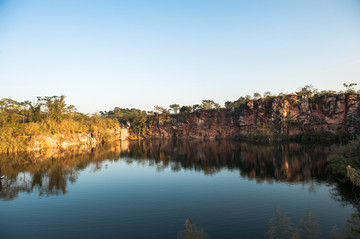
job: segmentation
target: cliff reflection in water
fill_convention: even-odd
[[[78,149],[71,151],[64,151],[9,155],[0,155],[0,164],[2,175],[0,197],[4,200],[10,200],[16,198],[19,192],[35,192],[41,195],[51,195],[66,194],[68,183],[75,183],[81,170],[89,167],[93,170],[101,170],[104,161],[108,160],[113,161],[124,160],[128,163],[144,164],[155,167],[159,170],[170,167],[173,171],[188,170],[195,170],[211,175],[223,169],[238,170],[241,176],[259,181],[310,182],[327,180],[330,176],[326,166],[333,150],[328,146],[307,146],[296,144],[262,145],[256,145],[231,141],[212,141],[190,140],[182,141],[163,140],[139,141],[123,141],[88,151]]]

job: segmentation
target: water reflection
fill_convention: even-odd
[[[321,236],[322,234],[316,216],[312,213],[311,209],[308,209],[305,218],[300,219],[298,224],[294,224],[289,216],[285,212],[281,211],[278,206],[275,211],[277,216],[269,219],[269,231],[265,234],[265,238],[273,239],[277,238],[290,239],[297,239],[295,238],[303,239],[307,238],[312,239],[322,238]],[[330,234],[332,239],[351,239],[360,238],[360,218],[359,214],[354,213],[346,222],[344,227],[341,231],[335,225],[332,229]]]
[[[265,233],[264,238],[273,239],[318,239],[323,238],[324,232],[321,231],[317,218],[309,207],[304,218],[301,218],[297,224],[283,211],[281,211],[279,205],[275,210],[275,217],[273,217],[268,219],[269,225],[269,230]],[[360,238],[360,215],[354,212],[346,222],[345,226],[340,230],[335,224],[330,233],[332,239],[355,239]],[[184,222],[185,230],[179,232],[177,238],[185,239],[202,239],[207,238],[207,236],[204,229],[189,218]]]
[[[179,232],[177,236],[178,239],[203,239],[207,238],[207,235],[205,233],[203,228],[199,226],[189,218],[185,221],[184,227],[185,225],[185,229],[184,230]]]
[[[343,229],[342,230],[338,230],[337,226],[334,226],[331,233],[333,239],[344,239],[342,238],[351,239],[355,239],[360,238],[360,215],[355,213],[351,215],[351,216],[347,221]]]
[[[329,178],[329,172],[326,166],[332,155],[332,147],[326,146],[306,146],[297,144],[275,145],[258,145],[242,143],[231,141],[159,141],[142,142],[139,144],[130,144],[127,153],[128,157],[138,162],[148,162],[151,158],[158,169],[170,167],[175,171],[186,169],[201,171],[209,175],[213,174],[225,168],[231,170],[239,170],[241,176],[251,179],[255,179],[260,182],[265,181],[308,182],[312,180],[317,180],[321,181]]]
[[[320,229],[320,227],[316,217],[310,208],[308,209],[304,218],[301,218],[296,225],[292,220],[284,211],[280,210],[280,206],[275,209],[275,217],[268,219],[269,225],[269,230],[265,233],[264,238],[273,239],[318,239],[322,238],[323,234]],[[360,238],[360,215],[355,213],[354,212],[346,222],[344,228],[340,230],[335,224],[330,233],[332,239],[355,239]],[[208,238],[203,228],[189,218],[184,222],[185,230],[179,232],[177,238],[186,239],[201,239]]]
[[[270,219],[269,220],[269,229],[265,236],[267,238],[271,239],[280,238],[278,239],[305,238],[320,239],[320,232],[319,225],[315,216],[312,214],[311,209],[308,209],[305,218],[300,219],[297,225],[292,222],[290,217],[288,217],[283,211],[282,212],[278,206],[276,209],[276,216]]]
[[[264,145],[258,145],[229,141],[212,141],[190,140],[179,141],[165,140],[140,141],[139,142],[123,141],[88,151],[81,149],[62,151],[50,151],[39,153],[33,153],[6,155],[0,155],[0,165],[4,177],[2,181],[2,189],[0,196],[3,200],[10,200],[16,198],[19,192],[36,192],[40,195],[51,195],[66,194],[68,183],[75,183],[81,170],[90,167],[95,171],[100,170],[105,160],[115,161],[124,159],[128,163],[135,163],[153,166],[160,171],[166,168],[170,168],[174,171],[187,170],[200,171],[210,176],[223,169],[238,170],[241,176],[250,179],[254,179],[259,182],[268,181],[280,181],[292,183],[306,183],[326,180],[330,179],[330,173],[326,166],[332,155],[333,147],[292,144]]]
[[[2,190],[2,179],[3,177],[1,171],[1,166],[0,169],[0,193]]]
[[[119,159],[119,153],[118,149],[122,144],[115,145],[98,148],[87,151],[83,149],[77,149],[65,151],[48,151],[40,153],[24,153],[7,155],[5,154],[0,155],[0,166],[3,170],[4,177],[2,180],[2,192],[0,192],[0,197],[4,200],[10,200],[16,198],[19,192],[38,192],[39,195],[51,195],[66,194],[68,183],[75,183],[80,171],[92,165],[93,165],[95,170],[100,170],[103,161],[108,159],[113,160]]]

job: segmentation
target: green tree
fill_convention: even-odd
[[[261,96],[261,94],[257,92],[256,91],[253,95],[254,99],[259,99]]]
[[[312,85],[305,85],[299,92],[295,92],[297,95],[302,96],[306,96],[310,98],[312,95],[318,92],[317,88],[316,90]]]
[[[356,83],[351,83],[349,84],[343,83],[343,85],[346,89],[345,93],[351,94],[355,94],[356,93],[354,87],[358,84]]]
[[[203,110],[207,110],[216,108],[220,108],[220,106],[217,102],[216,104],[213,100],[203,100],[201,106],[201,107]]]
[[[12,124],[19,123],[23,122],[24,117],[22,113],[22,106],[23,104],[15,100],[8,98],[4,98],[0,100],[0,110],[1,114],[0,119],[0,123],[1,125],[8,124]]]
[[[173,111],[173,113],[177,114],[179,110],[180,107],[179,104],[173,104],[168,107]]]
[[[46,96],[42,99],[45,103],[43,104],[45,105],[47,109],[46,111],[46,115],[48,119],[52,119],[59,122],[63,120],[64,118],[64,114],[66,113],[66,109],[65,96],[63,95],[59,96],[54,96],[48,97],[50,96]]]
[[[225,104],[225,108],[228,109],[232,108],[233,106],[233,102],[229,101],[226,101]]]
[[[190,106],[182,106],[180,109],[180,113],[190,113],[192,109],[192,107]]]
[[[194,104],[192,107],[192,111],[195,112],[201,109],[201,106],[198,104]]]
[[[263,92],[265,93],[263,94],[265,98],[268,98],[273,96],[270,91],[265,91],[267,92]]]
[[[166,108],[156,105],[154,108],[155,112],[160,113],[158,114],[168,113],[168,110]]]
[[[36,103],[32,103],[31,101],[24,101],[24,103],[28,108],[29,109],[28,111],[27,118],[28,122],[40,122],[42,119],[42,115],[41,108],[43,104],[40,100],[41,98],[42,97],[38,97],[38,99]]]

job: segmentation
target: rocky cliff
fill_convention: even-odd
[[[309,97],[307,96],[289,95],[249,100],[245,102],[237,108],[223,109],[203,110],[187,114],[161,115],[157,115],[151,118],[146,136],[150,138],[164,138],[168,137],[185,138],[244,138],[252,136],[262,136],[279,138],[315,135],[320,135],[329,138],[341,135],[353,137],[360,134],[360,126],[359,122],[360,116],[359,94],[325,94],[325,95]]]
[[[89,149],[93,148],[98,145],[107,142],[117,140],[125,140],[129,138],[129,133],[127,128],[114,128],[102,134],[98,132],[90,133],[82,133],[67,135],[62,134],[50,135],[36,135],[31,137],[27,142],[27,151],[39,151],[43,149],[65,149],[76,146],[84,149]]]

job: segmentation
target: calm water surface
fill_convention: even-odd
[[[307,146],[295,144],[277,145],[254,145],[230,141],[157,141],[130,142],[124,141],[88,152],[72,151],[25,155],[0,155],[0,162],[2,174],[0,198],[0,238],[176,238],[179,231],[183,230],[185,219],[190,218],[203,228],[209,238],[262,238],[270,228],[269,220],[275,216],[275,210],[278,206],[296,225],[305,216],[308,209],[315,215],[322,238],[330,238],[330,231],[336,224],[339,229],[346,227],[351,216],[357,216],[358,212],[353,199],[346,189],[333,182],[327,164],[331,157],[336,146]]]

